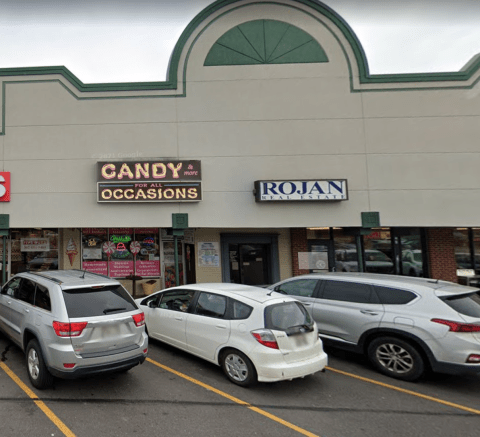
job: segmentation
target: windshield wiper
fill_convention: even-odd
[[[307,332],[311,332],[314,330],[313,325],[303,324],[299,324],[301,325],[297,325],[289,327],[286,331],[287,335],[291,335],[301,333]]]
[[[125,308],[109,308],[111,309],[107,309],[103,310],[103,313],[106,314],[111,312],[122,311],[127,309]]]

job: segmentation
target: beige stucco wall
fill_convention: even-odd
[[[318,226],[359,226],[361,211],[379,211],[383,226],[478,226],[480,213],[480,152],[477,145],[480,131],[480,81],[470,89],[446,89],[451,83],[415,84],[436,89],[409,90],[410,84],[393,84],[352,93],[350,74],[358,81],[352,50],[342,34],[327,18],[295,2],[280,0],[218,12],[201,26],[183,50],[179,69],[181,80],[186,61],[186,97],[164,98],[174,92],[141,92],[145,97],[125,98],[128,93],[80,93],[62,76],[5,77],[5,136],[0,137],[1,167],[12,174],[12,202],[0,205],[0,213],[9,213],[11,227],[170,227],[172,212],[189,213],[189,225],[209,234],[209,229],[259,228],[263,229]],[[122,161],[136,159],[198,159],[202,161],[203,183],[203,202],[191,204],[97,204],[95,162],[109,160]],[[317,39],[329,57],[329,63],[305,64],[204,67],[203,62],[211,46],[224,32],[240,23],[260,18],[282,20],[302,28]],[[344,178],[348,180],[349,200],[336,203],[256,204],[252,193],[254,180]],[[218,273],[201,270],[202,279],[218,278]]]

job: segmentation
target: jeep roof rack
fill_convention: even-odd
[[[46,279],[50,280],[57,283],[57,284],[61,284],[64,282],[54,277],[49,276],[49,275],[44,272],[25,272],[34,275],[39,276]]]

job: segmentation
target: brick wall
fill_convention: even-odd
[[[299,269],[298,258],[298,252],[308,252],[307,234],[307,230],[304,228],[290,228],[291,243],[292,265],[292,270],[293,276],[296,276],[309,273],[309,270]]]
[[[431,228],[427,230],[427,238],[428,256],[430,264],[430,276],[435,279],[447,280],[448,281],[457,282],[455,255],[455,246],[452,228]]]

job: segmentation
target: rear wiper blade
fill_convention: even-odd
[[[286,333],[287,331],[287,335],[295,333],[301,333],[303,328],[304,331],[302,332],[312,332],[314,328],[313,329],[313,324],[311,325],[305,324],[301,324],[299,325],[292,326],[288,328],[287,327]]]
[[[111,308],[103,310],[103,313],[106,314],[111,312],[122,311],[122,310],[126,310],[126,308]]]

